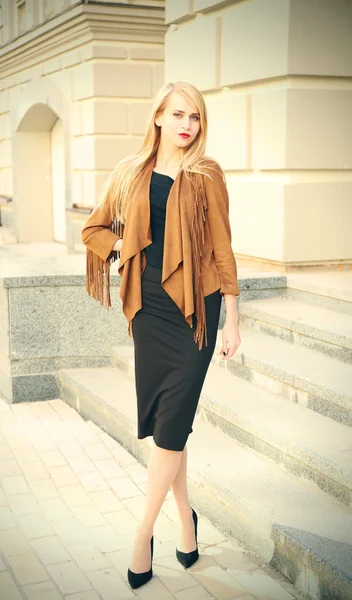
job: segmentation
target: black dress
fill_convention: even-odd
[[[153,171],[150,186],[150,207],[152,239],[153,243],[145,249],[147,264],[142,277],[142,309],[135,315],[132,325],[134,345],[138,424],[138,439],[152,435],[157,446],[171,450],[183,451],[188,435],[193,431],[192,426],[205,377],[214,351],[220,314],[221,296],[219,290],[205,297],[207,333],[208,345],[199,350],[198,346],[194,341],[194,328],[190,328],[179,308],[161,286],[163,252],[166,208],[168,196],[174,180],[167,176]]]

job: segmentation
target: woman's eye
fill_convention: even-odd
[[[179,113],[174,113],[174,116],[178,117],[182,115]]]
[[[199,121],[199,117],[197,115],[193,115],[192,118],[197,121]]]

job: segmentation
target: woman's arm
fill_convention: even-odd
[[[214,256],[220,279],[220,292],[224,297],[226,313],[225,323],[222,332],[222,345],[221,354],[224,361],[233,356],[241,342],[239,331],[238,316],[236,298],[240,293],[237,277],[237,267],[236,262],[231,245],[231,232],[229,218],[229,200],[226,187],[220,167],[216,165],[217,171],[211,170],[212,181],[210,183],[209,178],[205,177],[208,206],[208,220],[213,246]]]
[[[122,244],[121,239],[109,229],[112,223],[112,219],[110,209],[107,202],[104,203],[95,207],[86,222],[81,234],[81,239],[84,244],[102,259],[106,262],[113,249],[120,250],[120,248],[114,246]]]

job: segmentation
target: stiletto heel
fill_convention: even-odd
[[[197,538],[197,528],[198,518],[196,513],[192,507],[192,515],[194,523],[195,531],[195,535],[197,547],[196,550],[192,551],[188,553],[184,553],[176,549],[176,556],[178,560],[184,568],[189,568],[198,560],[199,556]]]
[[[138,588],[148,582],[152,578],[153,574],[152,568],[153,554],[153,548],[154,544],[153,539],[153,535],[150,542],[151,548],[151,567],[149,571],[141,573],[135,573],[128,569],[128,581],[131,587],[134,589]]]

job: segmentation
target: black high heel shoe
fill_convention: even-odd
[[[150,541],[151,549],[151,567],[149,571],[140,573],[135,573],[128,569],[128,581],[131,587],[134,589],[138,588],[145,584],[152,578],[153,574],[152,568],[153,554],[153,545],[154,547],[153,535]]]
[[[197,547],[196,550],[192,551],[188,553],[184,553],[176,549],[176,556],[178,560],[184,568],[189,568],[198,560],[199,556],[197,540],[197,528],[198,518],[196,513],[192,507],[192,514],[194,523],[195,531],[195,535]]]

